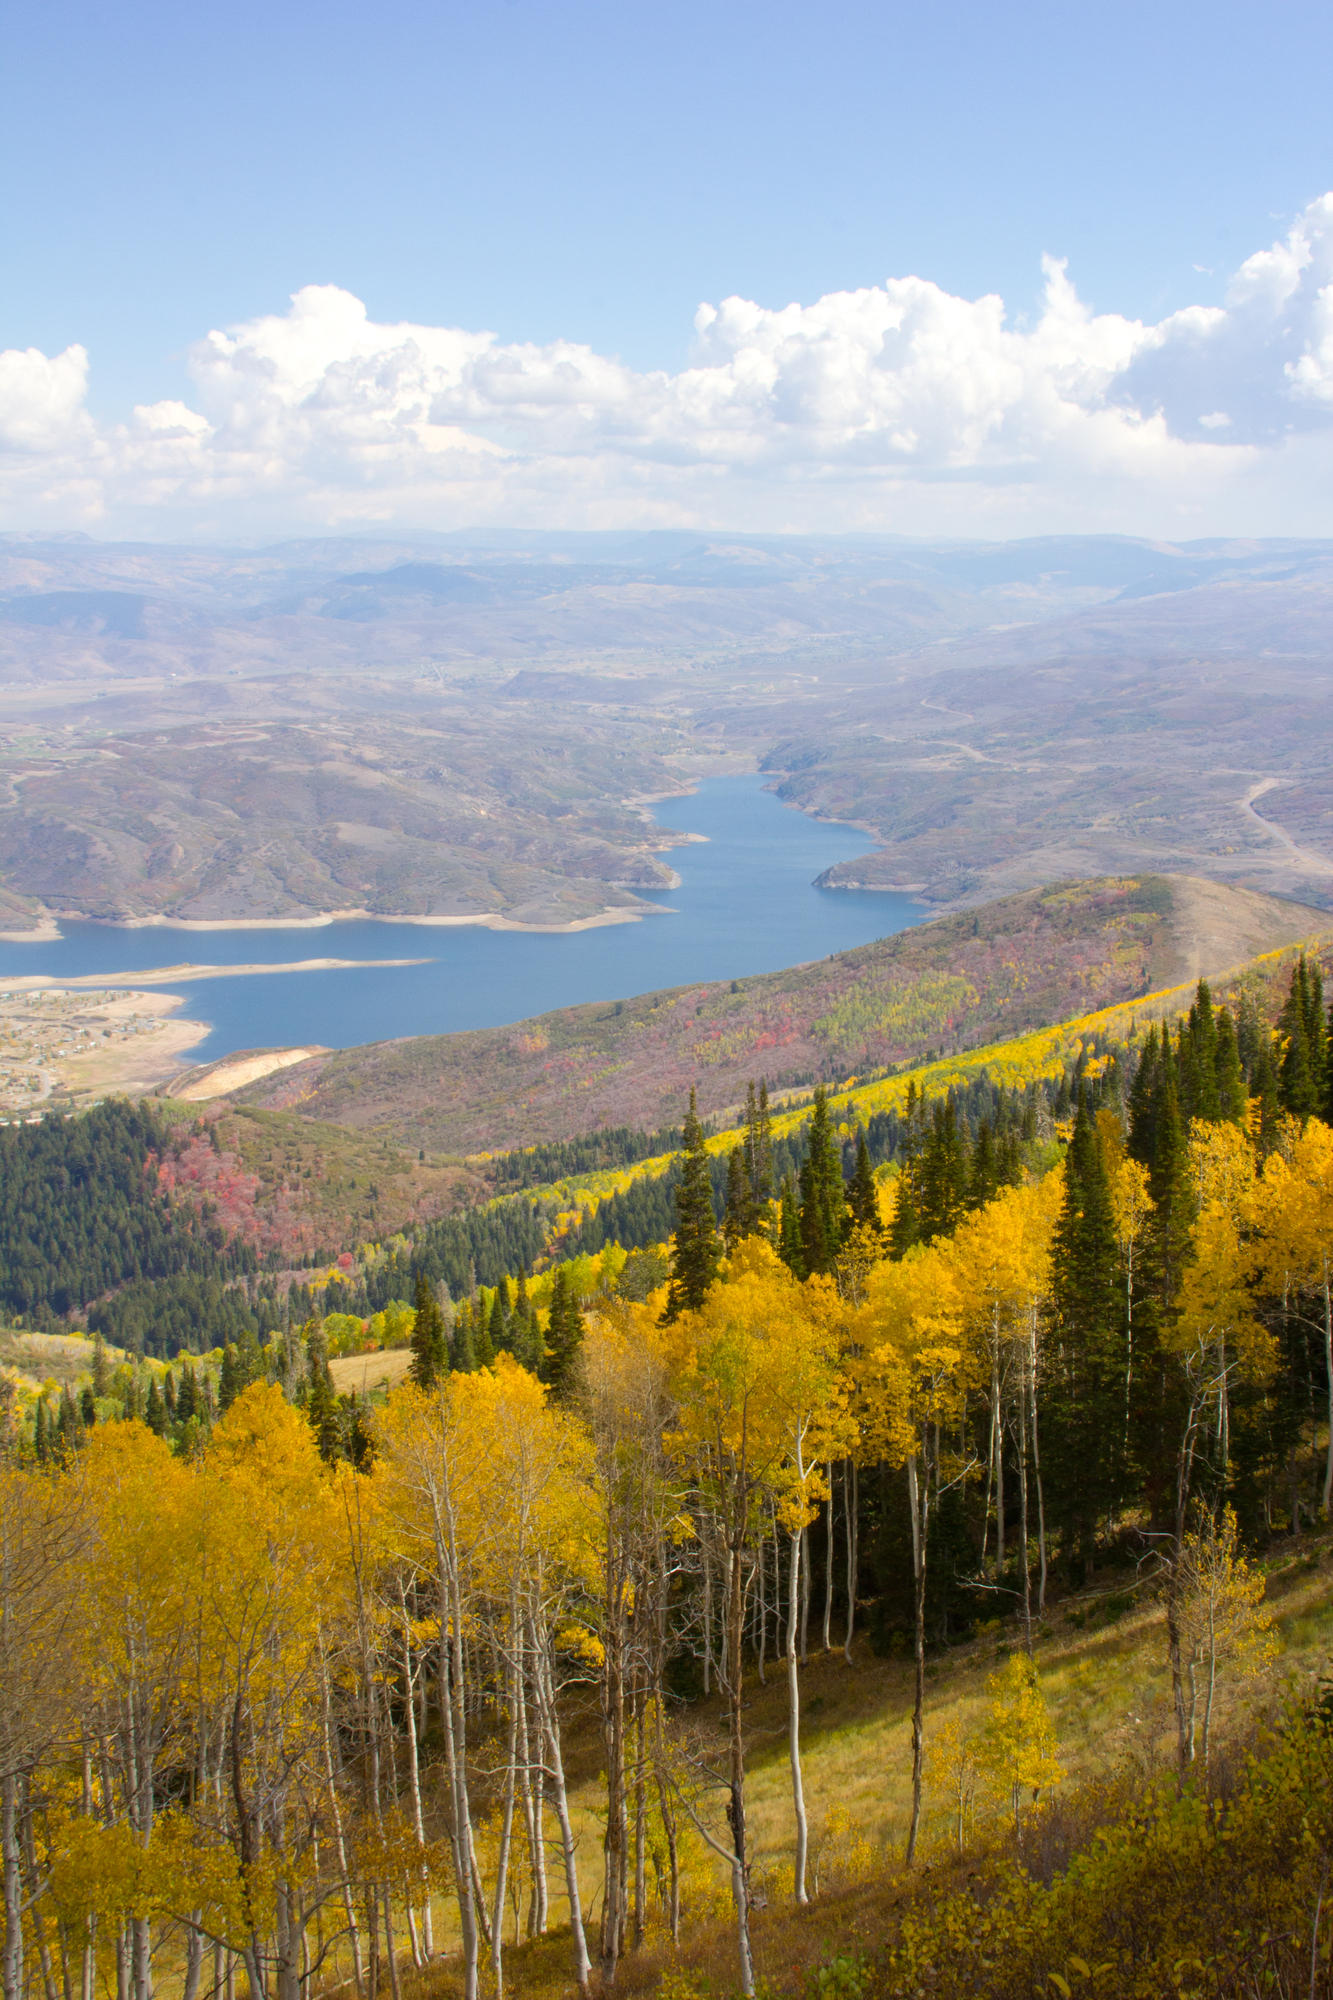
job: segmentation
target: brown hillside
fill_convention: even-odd
[[[1327,912],[1183,875],[1099,879],[1027,891],[818,962],[739,982],[691,986],[561,1010],[502,1028],[373,1044],[317,1057],[237,1091],[235,1102],[298,1112],[333,1124],[382,1130],[409,1146],[450,1153],[500,1150],[622,1124],[653,1129],[679,1121],[691,1085],[698,1085],[701,1113],[717,1117],[742,1099],[748,1078],[763,1075],[778,1090],[920,1060],[931,1051],[989,1042],[1229,966],[1328,926]]]

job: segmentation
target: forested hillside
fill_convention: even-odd
[[[1327,930],[1327,914],[1265,896],[1181,877],[1146,875],[1055,886],[1005,898],[816,963],[756,978],[674,989],[567,1009],[498,1029],[375,1044],[310,1059],[238,1091],[236,1099],[389,1136],[426,1152],[492,1153],[578,1139],[602,1128],[678,1128],[692,1087],[704,1117],[731,1118],[752,1076],[765,1075],[774,1093],[862,1076],[1007,1038],[1231,968],[1254,955]]]
[[[247,1326],[213,1358],[94,1365],[86,1392],[31,1396],[0,1375],[5,1806],[10,1839],[5,1952],[18,2000],[60,1962],[144,2000],[165,1980],[305,2000],[348,1980],[475,1996],[483,1977],[561,1987],[670,1977],[685,2000],[725,1986],[856,1995],[1091,1990],[1143,1995],[1329,1991],[1330,1874],[1327,1533],[1333,1489],[1333,1027],[1320,960],[1304,953],[1236,983],[1227,1006],[1200,980],[1176,1011],[1043,1043],[1045,1074],[937,1091],[913,1073],[875,1134],[844,1129],[832,1094],[779,1114],[755,1085],[736,1129],[708,1136],[691,1102],[672,1167],[573,1211],[526,1191],[287,1283],[222,1292],[218,1272],[165,1274],[275,1309],[268,1340]],[[70,1150],[147,1246],[162,1214],[152,1119],[114,1106]],[[408,1378],[378,1397],[335,1393],[328,1357],[363,1336],[410,1343]],[[60,1192],[57,1124],[13,1135],[15,1212],[42,1166]],[[649,1193],[670,1202],[670,1241],[590,1243]],[[822,1710],[853,1704],[857,1757],[838,1780]],[[152,1346],[153,1294],[141,1278],[118,1294]],[[1068,1648],[1125,1620],[1132,1648],[1104,1636],[1071,1668]]]

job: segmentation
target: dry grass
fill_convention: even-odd
[[[832,1807],[847,1807],[852,1827],[824,1850],[821,1894],[803,1911],[789,1902],[793,1842],[784,1681],[770,1669],[766,1688],[752,1678],[747,1716],[750,1746],[747,1802],[755,1881],[769,1890],[768,1906],[753,1913],[756,1970],[772,1987],[791,1992],[831,1952],[875,1946],[908,1887],[900,1867],[910,1807],[911,1661],[877,1658],[858,1642],[850,1669],[840,1653],[812,1655],[803,1677],[805,1788],[814,1845]],[[1113,1597],[1118,1579],[1103,1579],[1097,1590],[1050,1607],[1035,1653],[1053,1719],[1071,1808],[1078,1781],[1169,1766],[1175,1752],[1163,1612],[1149,1601],[1109,1622],[1095,1607]],[[697,1988],[719,1996],[736,1990],[734,1935],[721,1872],[696,1842],[680,1949],[659,1925],[621,1964],[616,1989],[631,1994],[650,1992],[668,1970],[688,1974]],[[1309,1537],[1270,1567],[1269,1598],[1284,1643],[1279,1673],[1305,1686],[1326,1666],[1333,1632],[1333,1541]],[[927,1687],[927,1749],[951,1721],[970,1732],[985,1718],[988,1677],[1020,1638],[1012,1622],[930,1662]],[[602,1825],[599,1817],[601,1750],[595,1715],[587,1703],[569,1716],[568,1745],[583,1891],[595,1957]],[[506,1985],[526,2000],[561,2000],[573,1991],[567,1926],[545,1938],[505,1950]],[[954,1873],[947,1811],[938,1797],[927,1806],[925,1871],[941,1884]],[[450,2000],[460,1990],[456,1961],[445,1960],[405,1979],[403,2000]],[[698,1701],[690,1712],[695,1728],[722,1733],[717,1702]],[[550,1881],[553,1917],[564,1907],[556,1867]],[[1092,1605],[1094,1620],[1080,1628],[1067,1615],[1085,1618]],[[1233,1704],[1229,1720],[1240,1727],[1243,1715]],[[436,1919],[448,1920],[448,1906],[440,1899]]]
[[[412,1358],[410,1348],[401,1348],[340,1357],[330,1361],[329,1368],[335,1389],[340,1394],[368,1395],[378,1390],[394,1386],[405,1378]]]

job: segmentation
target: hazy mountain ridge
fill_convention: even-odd
[[[48,910],[221,921],[363,907],[385,915],[499,913],[524,922],[575,922],[669,883],[658,840],[622,801],[687,789],[698,769],[764,768],[793,805],[863,826],[879,849],[828,874],[828,883],[921,884],[928,900],[955,905],[1055,879],[1134,870],[1190,870],[1320,902],[1333,898],[1333,819],[1327,697],[1333,642],[1333,543],[1305,542],[1163,544],[1112,537],[935,546],[889,540],[661,535],[339,539],[226,551],[7,536],[0,543],[0,903],[11,929],[37,924]]]

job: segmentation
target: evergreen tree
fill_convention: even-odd
[[[415,1315],[410,1344],[412,1355],[409,1371],[410,1377],[420,1389],[432,1389],[448,1368],[448,1349],[443,1319],[438,1300],[424,1270],[418,1269],[415,1286]]]
[[[225,1414],[239,1392],[236,1347],[229,1343],[224,1346],[220,1371],[218,1400],[221,1412]]]
[[[96,1424],[97,1418],[96,1400],[92,1386],[85,1386],[81,1393],[80,1414],[84,1429],[92,1429]]]
[[[516,1357],[525,1367],[537,1373],[540,1359],[540,1343],[536,1335],[532,1307],[527,1286],[526,1274],[521,1271],[517,1283],[512,1323],[513,1350]]]
[[[199,1400],[196,1375],[192,1364],[186,1362],[182,1368],[180,1384],[177,1392],[176,1407],[176,1416],[179,1423],[183,1424],[199,1413]]]
[[[1189,1247],[1194,1215],[1184,1129],[1180,1118],[1173,1075],[1168,1067],[1160,1079],[1155,1120],[1155,1151],[1149,1166],[1149,1192],[1153,1207],[1149,1251],[1159,1311],[1165,1317],[1174,1311]]]
[[[1304,1121],[1319,1111],[1324,1096],[1325,1040],[1321,974],[1317,962],[1308,960],[1302,951],[1292,977],[1289,993],[1279,1018],[1279,1033],[1284,1045],[1278,1072],[1278,1096],[1282,1108]]]
[[[168,1420],[175,1422],[177,1399],[174,1378],[172,1370],[168,1369],[164,1375],[162,1393],[163,1401]]]
[[[1237,1041],[1230,1014],[1226,1008],[1220,1008],[1216,1017],[1215,1075],[1217,1091],[1217,1118],[1243,1125],[1247,1106],[1245,1083],[1240,1061]]]
[[[847,1232],[849,1215],[841,1162],[841,1151],[829,1117],[826,1092],[821,1085],[814,1093],[814,1109],[807,1135],[807,1151],[799,1174],[801,1244],[806,1275],[831,1272]]]
[[[144,1412],[144,1421],[149,1429],[157,1436],[164,1436],[167,1426],[167,1412],[155,1377],[151,1380]]]
[[[488,1323],[489,1342],[493,1353],[511,1349],[511,1330],[507,1296],[507,1279],[502,1275],[497,1282]]]
[[[977,1210],[994,1198],[1000,1186],[1000,1162],[989,1119],[983,1117],[979,1125],[969,1174],[966,1206],[971,1210]]]
[[[925,1095],[918,1095],[915,1079],[909,1079],[903,1122],[899,1172],[895,1186],[895,1211],[890,1230],[890,1255],[898,1261],[922,1238],[920,1219],[919,1188],[926,1108]]]
[[[719,1253],[712,1198],[712,1186],[703,1131],[696,1111],[696,1092],[691,1089],[689,1111],[682,1132],[682,1174],[675,1193],[676,1225],[671,1248],[671,1273],[662,1324],[674,1322],[683,1310],[697,1310],[717,1276]]]
[[[959,1128],[955,1098],[951,1089],[942,1104],[933,1106],[928,1134],[921,1156],[917,1181],[917,1222],[923,1242],[952,1234],[966,1209],[969,1166],[965,1135]]]
[[[858,1228],[869,1231],[876,1240],[883,1236],[877,1190],[865,1133],[862,1128],[858,1133],[854,1174],[847,1193],[847,1203],[853,1223]]]
[[[474,1337],[473,1307],[470,1298],[464,1298],[459,1305],[455,1315],[451,1351],[451,1366],[455,1372],[474,1372],[477,1366]]]
[[[1126,1150],[1141,1166],[1150,1167],[1155,1151],[1155,1120],[1161,1082],[1158,1034],[1157,1026],[1149,1026],[1129,1094],[1129,1114]]]
[[[543,1377],[558,1397],[567,1397],[572,1391],[576,1378],[578,1357],[585,1333],[585,1326],[578,1299],[569,1280],[569,1266],[562,1264],[557,1267],[554,1275],[551,1304],[546,1335],[546,1352]]]
[[[95,1396],[104,1398],[109,1392],[111,1373],[104,1340],[100,1329],[94,1332],[92,1361],[91,1365],[92,1385]]]
[[[1053,1246],[1052,1291],[1058,1334],[1046,1396],[1044,1457],[1053,1509],[1059,1519],[1071,1572],[1079,1577],[1091,1554],[1098,1521],[1114,1513],[1124,1494],[1124,1421],[1125,1345],[1114,1210],[1098,1131],[1081,1093],[1065,1165],[1065,1192]]]
[[[723,1221],[723,1236],[729,1252],[747,1236],[752,1233],[754,1220],[754,1207],[744,1146],[739,1145],[731,1149],[728,1159],[727,1187]]]
[[[48,1415],[45,1397],[39,1397],[36,1406],[34,1421],[34,1455],[39,1464],[46,1464],[50,1458]]]
[[[1185,1039],[1187,1047],[1188,1085],[1181,1093],[1181,1102],[1187,1116],[1211,1122],[1221,1116],[1217,1068],[1218,1028],[1208,983],[1200,977],[1189,1015]]]
[[[797,1278],[804,1279],[806,1275],[800,1225],[800,1212],[796,1189],[792,1179],[789,1175],[784,1178],[781,1190],[777,1253]]]
[[[748,1183],[750,1204],[748,1234],[764,1226],[774,1194],[774,1181],[771,1128],[766,1080],[761,1080],[757,1100],[753,1081],[748,1086],[746,1115],[745,1166]]]
[[[67,1384],[62,1391],[56,1428],[61,1447],[67,1451],[76,1450],[82,1441],[83,1425],[71,1390]]]

